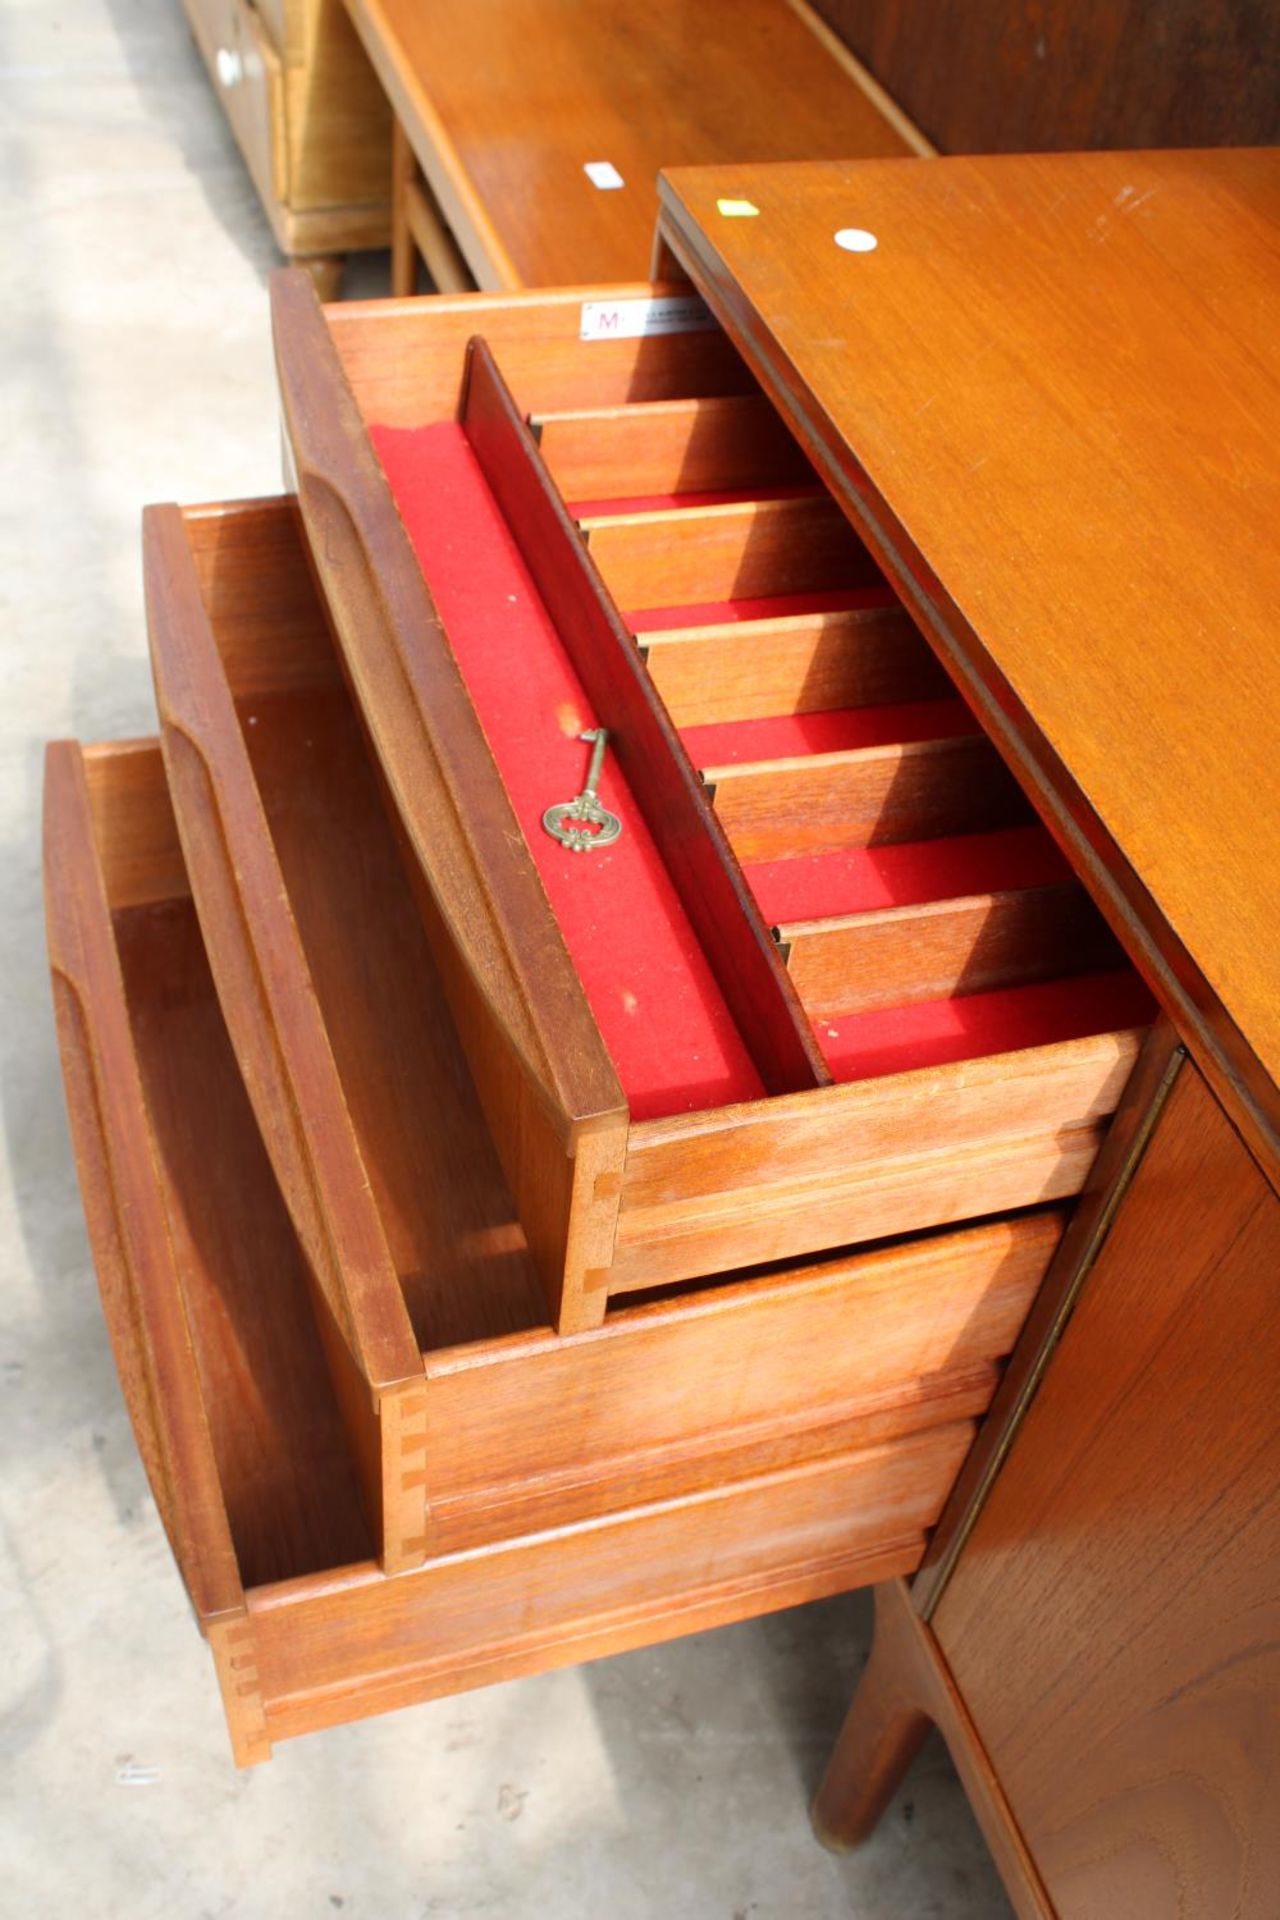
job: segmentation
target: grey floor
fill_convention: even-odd
[[[4,1152],[0,1175],[0,1506],[5,1543],[0,1592],[0,1914],[152,1917],[459,1916],[722,1920],[995,1920],[1009,1912],[942,1747],[931,1744],[873,1842],[856,1857],[834,1859],[811,1840],[805,1808],[866,1652],[870,1608],[861,1596],[436,1704],[284,1747],[269,1767],[241,1775],[231,1767],[210,1663],[190,1618],[132,1442],[103,1332],[69,1154],[44,970],[38,849],[41,745],[47,736],[131,736],[153,730],[138,564],[138,512],[144,501],[245,496],[279,489],[278,438],[264,290],[273,244],[182,24],[178,0],[0,0],[0,200],[6,256],[0,317],[3,465],[0,471],[0,730],[0,898]],[[359,270],[365,291],[382,291],[376,260]]]

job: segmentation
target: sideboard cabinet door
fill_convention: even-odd
[[[1280,1910],[1280,1203],[1194,1069],[1185,1066],[1041,1388],[933,1617],[933,1630],[1061,1920],[1272,1919]]]

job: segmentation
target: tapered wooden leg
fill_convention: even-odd
[[[409,219],[408,203],[409,189],[415,174],[416,164],[412,149],[397,118],[393,125],[391,230],[391,292],[394,297],[409,297],[417,291],[417,256]]]
[[[875,1588],[875,1631],[871,1654],[813,1807],[813,1825],[818,1838],[833,1850],[853,1847],[869,1836],[895,1793],[932,1724],[920,1698],[916,1632],[906,1585],[898,1580]]]

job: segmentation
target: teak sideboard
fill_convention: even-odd
[[[1041,1373],[1052,1384],[1135,1204],[1193,1085],[1261,1182],[1271,1176],[1277,1034],[1265,940],[1277,825],[1260,636],[1273,597],[1262,536],[1272,440],[1251,432],[1275,339],[1257,236],[1277,178],[1270,155],[687,169],[665,181],[660,283],[323,307],[299,273],[272,289],[290,496],[147,513],[143,545],[159,739],[49,752],[46,827],[50,947],[73,1130],[110,1331],[144,1461],[221,1680],[237,1758],[264,1759],[275,1740],[453,1690],[870,1583],[906,1610],[954,1565],[940,1620],[984,1534],[967,1519]],[[624,821],[616,847],[572,855],[542,831],[543,809],[579,791],[592,727],[610,729],[599,798]],[[1008,1453],[1011,1474],[1051,1388]]]
[[[1280,401],[1280,154],[1110,155],[676,176],[664,189],[663,241],[696,280],[1028,788],[1163,1009],[917,1577],[878,1589],[876,1647],[815,1810],[820,1833],[849,1844],[875,1824],[932,1720],[950,1743],[1019,1913],[1041,1916],[1270,1916],[1280,1905],[1280,1227],[1276,1149],[1280,1052],[1280,679],[1275,642]],[[721,196],[750,197],[761,209],[749,232],[714,215]],[[832,239],[851,226],[876,243],[844,264]]]

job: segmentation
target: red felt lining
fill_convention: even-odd
[[[627,611],[624,617],[635,634],[706,627],[844,611],[886,608],[899,604],[892,589],[887,583],[837,590],[816,590],[780,596],[745,598],[727,602],[687,604]]]
[[[980,730],[970,710],[959,698],[896,705],[826,710],[693,726],[681,730],[681,738],[695,766],[702,768],[800,757],[816,754],[952,737]]]
[[[757,1098],[763,1088],[650,834],[613,758],[606,758],[599,796],[625,822],[622,836],[608,852],[573,855],[546,834],[540,822],[547,805],[574,797],[583,785],[589,750],[576,736],[605,717],[594,714],[459,424],[448,422],[422,429],[372,428],[374,442],[552,906],[635,1118],[650,1118]]]
[[[846,1016],[815,1022],[813,1028],[833,1077],[840,1082],[878,1078],[903,1071],[987,1056],[1149,1024],[1155,1013],[1155,1004],[1138,975],[1126,968]]]
[[[1073,877],[1069,864],[1042,825],[1027,825],[993,832],[879,846],[749,864],[744,873],[764,915],[771,925],[839,916],[951,898],[1058,883]]]
[[[582,785],[588,750],[575,736],[597,720],[459,424],[449,422],[421,429],[371,428],[371,435],[635,1119],[649,1118],[759,1098],[763,1089],[667,872],[615,762],[606,759],[600,798],[626,821],[623,836],[606,854],[571,855],[542,831],[541,815],[552,801],[571,798]],[[813,1030],[837,1080],[864,1079],[1142,1024],[1153,1016],[1153,1003],[1135,974],[1123,970],[823,1021]],[[878,905],[1035,882],[1067,871],[1041,829],[1032,828],[754,866],[750,878],[770,919],[813,918]],[[888,587],[648,611],[631,619],[638,632],[894,603]],[[813,751],[824,730],[883,726],[902,739],[902,708],[778,719],[688,730],[686,738],[735,736],[756,756],[762,740],[802,740],[781,752]],[[913,703],[919,714],[939,706],[973,724],[960,702]]]

